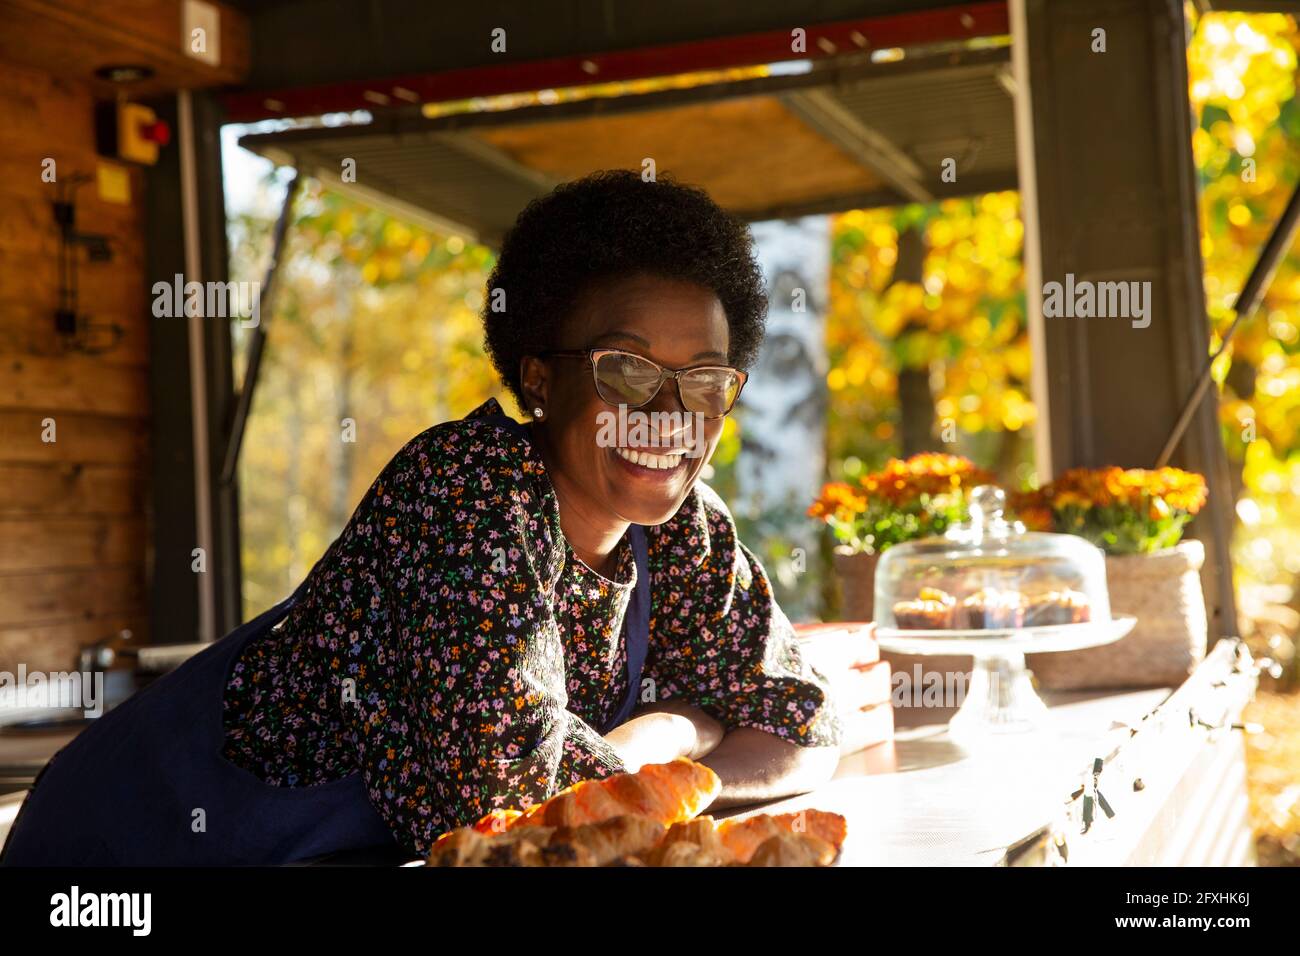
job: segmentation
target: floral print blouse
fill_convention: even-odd
[[[561,533],[557,500],[540,457],[528,440],[482,417],[503,412],[491,399],[464,419],[432,427],[408,443],[381,472],[342,532],[312,572],[300,600],[273,630],[246,646],[228,676],[223,705],[224,757],[271,785],[303,788],[361,771],[372,803],[402,846],[422,855],[437,835],[499,808],[529,806],[584,778],[602,777],[623,770],[616,753],[597,731],[614,717],[629,688],[621,622],[638,575],[628,538],[623,539],[613,581],[594,572],[574,555]],[[763,567],[737,539],[733,519],[715,492],[698,482],[675,516],[647,532],[651,603],[650,637],[639,700],[686,699],[730,728],[752,727],[805,746],[837,745],[841,730],[823,678],[801,660],[790,623],[774,601]]]

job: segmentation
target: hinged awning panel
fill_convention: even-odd
[[[377,110],[370,125],[300,129],[243,137],[241,144],[340,185],[422,221],[454,229],[495,245],[526,203],[560,183],[606,167],[642,170],[645,159],[653,159],[656,171],[705,188],[722,206],[747,219],[757,220],[933,199],[1016,187],[1015,129],[1005,46],[875,62],[859,57],[803,74],[775,75],[644,93],[570,100],[554,106],[538,105],[427,116],[419,107]],[[347,158],[356,160],[357,184],[341,184],[337,173]],[[943,159],[956,160],[956,181],[943,179]]]

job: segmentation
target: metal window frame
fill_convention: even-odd
[[[224,445],[218,438],[225,433],[235,403],[230,322],[150,316],[151,479],[151,522],[148,561],[151,644],[213,641],[242,622],[241,566],[237,483],[222,485],[216,470]],[[227,282],[228,264],[220,145],[221,107],[211,93],[190,92],[183,97],[160,98],[149,105],[178,132],[178,148],[165,150],[146,178],[145,285],[151,301],[153,284],[180,274],[188,280]],[[204,546],[207,568],[201,575],[192,570],[192,550]]]

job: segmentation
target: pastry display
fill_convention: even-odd
[[[956,607],[953,614],[953,627],[964,630],[1007,629],[1019,628],[1024,625],[1025,604],[1023,596],[1017,591],[992,588],[983,588],[964,598]]]
[[[1059,591],[1051,591],[1031,597],[1027,600],[1024,613],[1024,627],[1051,626],[1088,622],[1091,618],[1091,606],[1086,595],[1076,590],[1067,589]]]
[[[916,600],[899,602],[895,604],[893,609],[896,626],[905,629],[923,629],[930,630],[947,629],[952,627],[952,615],[956,601],[950,594],[936,588],[922,588]]]
[[[473,824],[441,835],[428,856],[429,866],[463,867],[694,866],[822,866],[833,862],[846,836],[846,821],[841,815],[813,810],[719,822],[699,814],[720,792],[720,781],[709,767],[681,758],[670,763],[644,766],[638,772],[578,783],[528,811],[495,811]]]
[[[1006,639],[1032,652],[1047,644],[1072,645],[1105,632],[1112,624],[1105,554],[1094,544],[1079,535],[1031,531],[1005,514],[1006,495],[1000,488],[982,486],[973,490],[968,500],[969,520],[952,523],[939,535],[898,542],[881,551],[871,575],[873,618],[881,636],[900,653],[905,645],[919,654],[957,653],[935,642]]]
[[[1067,588],[1042,592],[1028,597],[1011,588],[981,588],[959,601],[945,591],[931,587],[921,588],[917,599],[897,602],[893,605],[894,627],[906,630],[984,630],[1063,625],[1088,622],[1092,619],[1089,598],[1080,591]]]

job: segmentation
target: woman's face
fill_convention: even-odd
[[[683,409],[674,380],[666,380],[651,403],[627,412],[628,428],[610,428],[619,411],[596,394],[590,362],[579,358],[524,359],[523,381],[530,414],[535,404],[544,408],[543,429],[552,479],[567,495],[566,505],[579,510],[587,520],[623,521],[645,525],[661,524],[676,513],[717,445],[724,420],[699,418]],[[692,283],[644,275],[607,281],[592,287],[581,296],[555,347],[561,350],[611,348],[635,353],[669,369],[728,364],[729,329],[723,307],[712,291]],[[646,426],[640,434],[634,426],[639,415]],[[660,467],[647,467],[628,458],[635,458]],[[671,454],[672,449],[687,449],[685,454]]]

